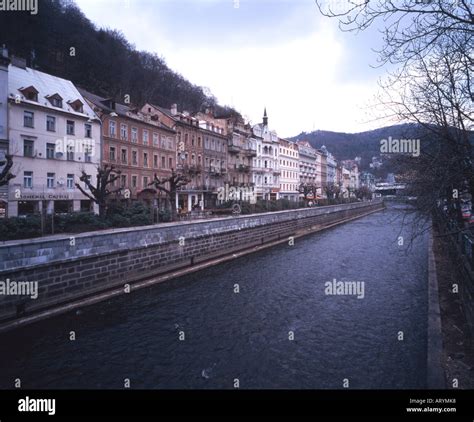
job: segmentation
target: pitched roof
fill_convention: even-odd
[[[8,95],[11,100],[22,94],[20,90],[28,87],[34,87],[38,92],[38,101],[33,101],[26,98],[22,98],[22,102],[43,107],[51,110],[67,112],[79,116],[93,118],[97,117],[92,109],[86,102],[81,94],[76,87],[71,81],[30,68],[21,68],[10,64],[8,70]],[[64,101],[63,108],[54,107],[48,99],[55,94],[60,95]],[[84,103],[83,112],[77,112],[67,103],[73,103],[78,100]]]
[[[128,106],[114,101],[110,98],[106,98],[90,92],[81,88],[79,90],[83,95],[86,98],[97,107],[103,111],[109,113],[115,112],[119,116],[125,117],[139,121],[143,123],[147,124],[170,131],[174,132],[174,130],[163,123],[154,121],[152,122],[143,120],[139,117],[140,115],[136,112],[134,108]],[[110,107],[112,100],[115,104],[115,108]]]

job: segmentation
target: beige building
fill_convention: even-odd
[[[280,198],[292,201],[298,201],[299,199],[299,153],[297,144],[281,138],[279,140],[279,166],[281,174],[280,177]]]
[[[8,68],[8,128],[9,151],[13,156],[14,165],[13,172],[17,177],[9,183],[8,204],[8,217],[44,213],[63,213],[75,211],[97,211],[97,207],[75,187],[83,169],[94,181],[97,173],[97,166],[100,162],[100,122],[93,111],[71,81],[57,77],[26,67],[24,62],[16,60]]]

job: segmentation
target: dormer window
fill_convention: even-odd
[[[68,103],[73,109],[75,111],[79,113],[83,113],[83,104],[81,100],[77,99],[78,100],[68,102]]]
[[[50,102],[53,107],[62,108],[63,106],[63,101],[62,97],[58,94],[56,92],[56,94],[49,96],[46,97]]]
[[[109,98],[101,101],[106,107],[112,110],[116,110],[116,103],[113,99]]]
[[[31,101],[38,102],[38,95],[39,91],[33,86],[28,86],[30,87],[18,89],[19,90],[27,100]]]

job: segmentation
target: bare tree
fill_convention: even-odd
[[[396,1],[390,0],[378,1],[354,0],[340,1],[336,3],[330,0],[315,0],[320,12],[325,16],[339,19],[340,30],[355,32],[363,31],[379,22],[383,25],[380,31],[384,41],[384,46],[378,53],[379,64],[391,63],[406,66],[420,57],[428,57],[436,45],[443,43],[454,34],[472,34],[474,22],[474,6],[471,0],[431,0],[427,1],[413,0],[402,0]],[[334,9],[335,4],[340,7]]]
[[[109,196],[122,190],[121,186],[116,189],[110,189],[120,177],[121,172],[116,170],[114,166],[105,165],[102,167],[98,167],[95,186],[91,181],[91,176],[89,175],[83,170],[79,180],[84,183],[87,188],[87,190],[82,187],[79,183],[76,183],[76,187],[88,198],[99,206],[99,214],[102,218],[106,216],[107,210],[107,200]]]
[[[11,173],[11,171],[13,164],[13,156],[11,155],[6,154],[4,160],[0,160],[0,167],[2,167],[1,171],[0,172],[0,187],[3,186],[8,185],[9,181],[16,177],[16,176]]]
[[[328,199],[331,200],[335,199],[338,200],[341,192],[341,186],[337,184],[333,183],[328,183],[325,188],[325,192]]]
[[[340,10],[331,10],[331,2],[316,0],[319,10],[326,16],[337,18],[341,29],[347,31],[364,31],[378,21],[383,25],[382,30],[384,44],[378,55],[379,65],[389,63],[399,65],[396,71],[392,71],[386,83],[381,84],[383,93],[379,98],[386,117],[396,118],[399,122],[414,122],[418,130],[417,136],[421,143],[421,154],[417,156],[401,155],[393,158],[399,173],[407,181],[409,194],[417,197],[417,210],[420,215],[414,220],[420,227],[419,232],[423,232],[434,211],[440,203],[446,202],[459,212],[459,199],[462,193],[472,197],[474,191],[472,145],[469,131],[473,126],[474,115],[472,82],[474,34],[474,4],[466,0],[452,1],[442,0],[420,1],[415,0],[385,1],[347,1],[347,8]]]
[[[177,212],[175,203],[178,190],[182,187],[186,185],[191,182],[191,177],[188,173],[182,172],[176,172],[173,168],[171,176],[163,178],[159,178],[156,173],[154,176],[154,180],[148,185],[154,187],[165,194],[168,200],[170,208],[171,220],[175,221],[177,217]]]
[[[310,195],[314,198],[316,198],[317,192],[319,188],[318,186],[312,183],[301,183],[298,190],[300,194],[303,194],[306,201]]]

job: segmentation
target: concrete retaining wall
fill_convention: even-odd
[[[45,238],[0,243],[0,281],[38,282],[38,299],[22,296],[0,295],[0,321],[15,319],[26,314],[88,296],[127,283],[131,283],[241,250],[291,236],[299,231],[316,226],[328,224],[383,208],[381,200],[316,208],[198,221],[173,223],[129,229],[119,229],[80,234],[73,237],[64,235]]]

